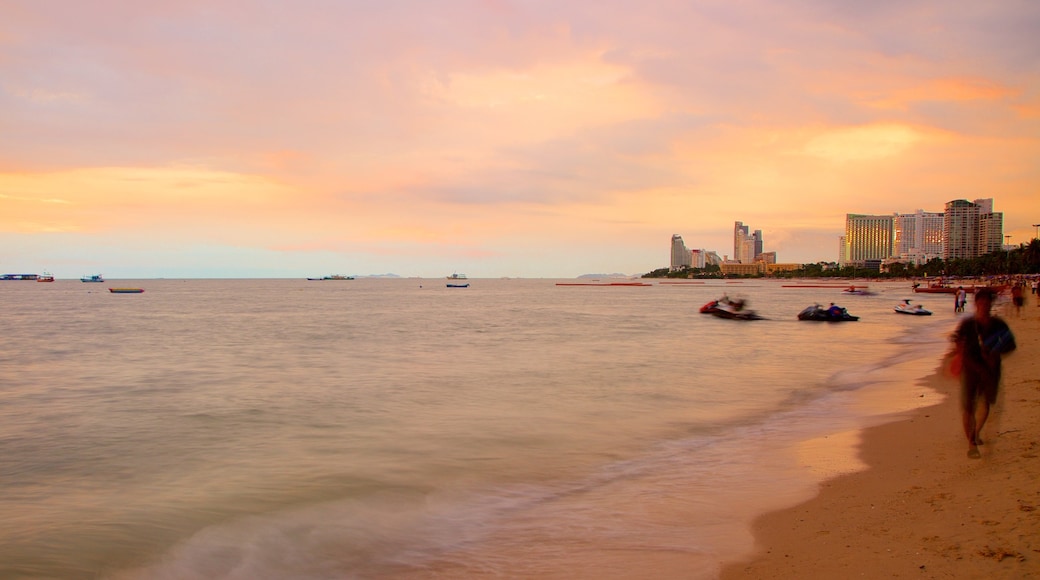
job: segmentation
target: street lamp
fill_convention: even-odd
[[[1008,274],[1011,274],[1010,253],[1010,239],[1011,235],[1006,233],[1005,238],[1005,244],[1006,258],[1007,268]]]

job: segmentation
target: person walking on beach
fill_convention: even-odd
[[[955,313],[963,312],[966,304],[967,298],[966,292],[963,288],[963,286],[960,286],[955,294]]]
[[[1021,308],[1024,303],[1024,291],[1021,283],[1015,282],[1011,289],[1012,301],[1017,316],[1021,317]]]
[[[987,288],[977,289],[974,296],[975,312],[973,316],[962,321],[958,326],[953,336],[956,347],[956,354],[961,358],[962,416],[964,431],[969,443],[968,458],[980,458],[978,446],[982,444],[980,433],[988,417],[991,405],[995,404],[1001,373],[1001,357],[1015,350],[1016,346],[1014,337],[1006,323],[998,317],[990,315],[995,293]]]

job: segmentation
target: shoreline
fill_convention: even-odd
[[[1040,363],[1040,311],[1033,296],[1022,309],[1021,317],[1001,306],[994,312],[1009,323],[1020,347],[1005,359],[1000,395],[983,433],[986,439],[981,460],[969,460],[960,421],[958,381],[938,369],[921,382],[946,398],[939,404],[914,410],[905,419],[864,428],[857,456],[869,468],[823,481],[816,496],[802,504],[758,517],[754,522],[755,552],[744,559],[723,563],[721,580],[756,578],[790,579],[814,577],[1015,578],[1040,577],[1040,490],[1036,483],[1040,478]]]

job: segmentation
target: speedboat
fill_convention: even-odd
[[[911,304],[908,299],[894,307],[895,312],[903,314],[916,315],[931,315],[932,312],[924,308],[919,304]]]
[[[873,295],[876,293],[866,288],[858,288],[855,286],[850,286],[843,290],[841,294],[850,295]]]
[[[838,322],[845,321],[857,321],[860,317],[851,315],[847,312],[846,308],[833,305],[829,308],[825,308],[818,304],[804,308],[798,315],[798,320]]]

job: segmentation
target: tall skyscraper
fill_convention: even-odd
[[[877,215],[847,214],[845,235],[846,257],[849,263],[862,264],[868,261],[884,260],[892,256],[893,242],[894,218],[890,215]]]
[[[673,271],[682,269],[684,267],[690,267],[692,260],[691,252],[686,247],[680,234],[673,234],[671,242],[671,256],[670,269]]]
[[[979,256],[979,225],[980,209],[979,205],[962,199],[945,203],[944,220],[944,244],[943,259],[969,259]]]
[[[745,243],[748,238],[749,227],[744,225],[740,221],[736,221],[734,227],[734,244],[733,259],[738,262],[744,263],[740,256],[745,255]]]
[[[761,230],[756,230],[749,236],[749,226],[744,225],[741,221],[736,221],[734,227],[734,251],[733,256],[735,261],[745,264],[751,264],[758,260],[764,249],[763,243],[763,239]]]

